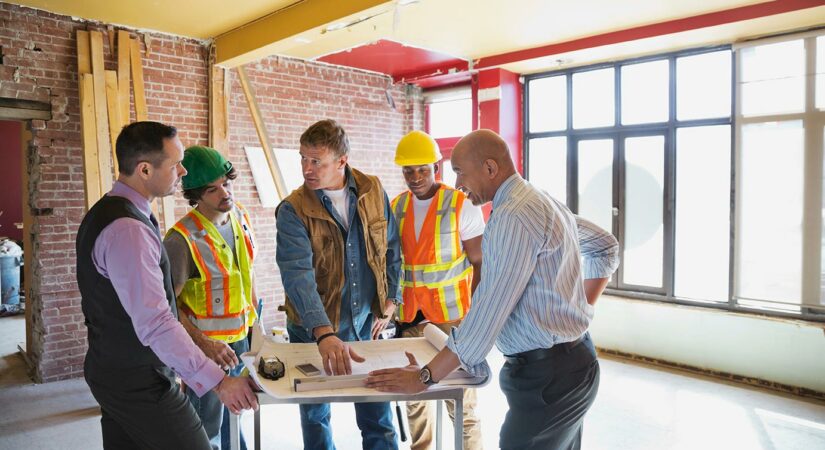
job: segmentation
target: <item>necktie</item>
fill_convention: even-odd
[[[154,229],[157,235],[160,236],[159,224],[154,214],[150,214],[150,216],[149,218],[154,227]]]

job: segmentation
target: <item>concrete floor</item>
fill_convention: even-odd
[[[599,396],[586,421],[583,448],[588,450],[605,449],[650,450],[673,449],[798,449],[802,450],[825,449],[825,404],[808,401],[793,397],[614,359],[602,358],[602,376]],[[29,449],[92,450],[101,448],[98,408],[82,379],[35,385],[26,377],[24,361],[15,348],[25,339],[23,316],[0,318],[0,449]],[[262,411],[264,449],[301,449],[300,426],[296,406],[268,405]],[[506,410],[506,403],[497,386],[495,380],[479,391],[479,410],[483,425],[485,448],[497,448],[498,432]],[[360,440],[351,405],[333,405],[333,427],[338,448],[343,450],[360,448]],[[244,414],[241,425],[248,436],[252,436],[252,414]],[[491,367],[501,366],[500,355],[494,353],[490,359]],[[451,438],[452,428],[447,424],[444,435]],[[451,439],[445,439],[445,449],[452,449]],[[406,442],[400,448],[409,448]]]

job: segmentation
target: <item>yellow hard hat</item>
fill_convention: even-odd
[[[404,136],[399,142],[396,149],[395,159],[395,163],[400,166],[412,166],[436,163],[442,158],[438,144],[430,135],[421,131],[415,130]]]

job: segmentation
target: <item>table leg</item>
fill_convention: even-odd
[[[436,450],[442,450],[442,420],[443,400],[440,399],[436,401]]]
[[[261,450],[261,406],[259,402],[259,407],[254,413],[254,428],[255,450]]]
[[[230,413],[229,415],[230,429],[230,448],[233,450],[240,450],[240,438],[239,434],[240,424],[240,416]]]
[[[455,400],[455,405],[454,412],[455,416],[454,423],[454,446],[455,450],[463,450],[463,395]]]

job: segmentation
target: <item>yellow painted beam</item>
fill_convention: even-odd
[[[271,48],[278,42],[309,30],[334,22],[344,20],[350,16],[370,14],[387,6],[392,1],[382,0],[305,0],[271,14],[227,33],[215,37],[216,55],[216,64],[230,69],[271,55]]]

